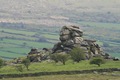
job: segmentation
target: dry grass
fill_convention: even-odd
[[[56,75],[46,76],[32,77],[28,77],[18,78],[14,78],[4,79],[6,78],[2,79],[0,80],[28,80],[26,79],[31,80],[120,80],[120,76],[112,76],[111,74],[107,75],[95,74],[78,74],[76,75]]]

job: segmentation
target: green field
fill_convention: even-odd
[[[49,34],[45,34],[41,35],[43,36],[50,39],[54,39],[58,40],[59,39],[59,35],[51,35],[48,33]]]
[[[40,32],[39,31],[37,32],[24,29],[18,30],[20,29],[16,29],[6,28],[0,27],[0,35],[1,33],[0,38],[0,56],[7,59],[8,58],[14,58],[21,57],[27,55],[27,54],[30,50],[32,48],[36,48],[40,49],[45,48],[52,48],[54,44],[53,44],[55,40],[57,37],[57,35],[51,35],[53,34],[52,33],[48,35],[43,33],[44,34],[36,35]],[[43,42],[37,41],[43,37],[38,37],[41,36],[45,37],[48,42]],[[52,39],[51,37],[52,37],[54,38]],[[53,37],[54,36],[55,36],[55,38]],[[43,28],[42,29],[43,31]]]
[[[89,39],[93,39],[97,40],[97,43],[103,47],[103,49],[106,53],[110,53],[112,56],[120,58],[120,34],[119,36],[120,32],[120,24],[111,23],[107,23],[93,22],[85,22],[81,21],[83,22],[77,22],[83,26],[86,26],[81,28],[83,29],[85,35],[84,37]],[[106,45],[107,43],[107,47]]]
[[[1,52],[0,56],[3,57],[11,57],[9,58],[19,57],[25,55],[29,52],[31,48],[37,48],[41,49],[45,47],[46,48],[52,48],[55,43],[59,42],[59,32],[61,28],[59,27],[53,26],[55,27],[50,27],[31,25],[26,25],[26,28],[23,28],[19,29],[15,28],[15,29],[11,27],[0,27],[0,52]],[[81,25],[80,29],[81,28],[82,28],[84,32],[84,36],[82,37],[89,39],[95,39],[99,45],[103,47],[104,51],[111,54],[112,56],[120,58],[120,42],[119,44],[120,38],[120,24],[111,23],[107,23],[91,22],[83,22],[84,21],[76,23]],[[103,46],[107,44],[107,46],[105,47]],[[82,27],[83,26],[85,27]],[[13,55],[14,54],[16,55]]]
[[[27,71],[24,67],[24,71],[22,73],[28,73],[43,72],[47,72],[62,71],[66,71],[81,70],[85,70],[98,69],[113,68],[120,68],[120,63],[119,65],[120,61],[108,61],[104,64],[100,66],[102,67],[98,67],[97,65],[90,65],[88,60],[86,61],[82,61],[79,63],[72,63],[74,62],[70,60],[66,62],[66,65],[64,65],[61,63],[57,63],[57,64],[53,62],[48,62],[44,61],[40,63],[39,62],[37,63],[31,63],[31,65],[29,67],[29,71]],[[15,73],[19,74],[20,73],[21,74],[21,72],[17,71],[16,70],[14,66],[15,65],[7,65],[9,66],[4,66],[4,67],[0,69],[0,74],[17,74]]]
[[[13,29],[0,28],[0,32],[5,32],[9,33],[7,32],[15,34],[14,33],[16,34],[27,35],[31,36],[35,34],[35,32],[32,32],[24,30],[19,30],[21,31]]]
[[[27,74],[31,73],[44,72],[51,72],[66,71],[76,71],[85,70],[100,69],[115,68],[120,68],[120,61],[113,61],[107,60],[105,64],[103,64],[99,67],[96,65],[90,65],[88,60],[86,61],[82,61],[78,63],[74,63],[70,60],[68,61],[67,61],[66,65],[64,65],[60,63],[48,62],[46,61],[39,63],[40,62],[36,63],[31,63],[30,67],[29,65],[29,70],[28,72],[24,66],[23,71],[24,72],[20,72],[16,70],[15,65],[9,65],[5,66],[0,69],[0,74],[25,74],[23,73]],[[32,80],[63,80],[61,79],[68,80],[82,80],[80,79],[85,80],[119,80],[120,78],[120,74],[119,76],[120,72],[118,71],[114,72],[104,72],[90,73],[86,74],[84,73],[80,74],[64,75],[66,74],[60,75],[52,75],[48,76],[50,75],[43,76],[45,75],[33,77],[25,77],[25,76],[21,78],[3,78],[0,80],[23,80],[27,79]]]

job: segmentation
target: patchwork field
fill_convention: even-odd
[[[40,49],[45,48],[52,48],[56,42],[57,43],[59,40],[59,32],[61,28],[62,27],[56,26],[52,27],[37,25],[29,25],[25,24],[24,27],[25,28],[17,27],[18,25],[14,24],[11,26],[8,27],[4,26],[0,26],[0,56],[4,58],[9,59],[24,56],[29,52],[31,48],[36,48]],[[97,40],[97,43],[101,46],[103,47],[104,51],[112,55],[113,56],[120,58],[120,28],[120,24],[110,23],[86,22],[80,22],[76,23],[79,24],[80,28],[83,30],[84,34],[84,38]],[[13,26],[13,25],[16,25],[16,28]]]
[[[119,28],[120,24],[108,23],[104,23],[90,22],[79,22],[79,24],[80,24],[85,27],[82,27],[84,31],[85,36],[84,37],[89,39],[93,39],[97,40],[97,43],[103,47],[103,49],[105,52],[117,57],[120,58],[120,34],[119,36],[120,32],[120,26]]]
[[[8,28],[0,27],[0,35],[1,33],[0,38],[0,56],[4,58],[8,58],[9,59],[23,56],[27,55],[27,54],[30,50],[32,48],[36,48],[40,49],[45,48],[52,48],[55,42],[58,41],[58,34],[57,36],[55,32],[55,34],[51,32],[40,31],[36,32],[37,31],[32,31],[25,29],[16,29]],[[49,34],[50,33],[52,34]]]

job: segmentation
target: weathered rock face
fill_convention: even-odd
[[[41,62],[43,60],[47,60],[49,57],[49,53],[51,53],[49,49],[45,48],[43,48],[43,50],[38,51],[38,49],[30,49],[32,50],[28,53],[27,58],[29,58],[31,62]]]
[[[83,37],[82,39],[83,34],[82,30],[79,29],[79,27],[73,26],[65,26],[61,29],[60,36],[60,40],[63,46],[70,47],[74,47],[75,45],[73,44],[78,44],[82,43],[83,39]],[[66,30],[67,32],[68,33],[65,32]],[[67,34],[64,34],[65,33]],[[66,36],[67,36],[67,37],[66,38]],[[64,39],[64,37],[65,37],[65,38]]]
[[[82,35],[83,37],[83,33],[81,29],[80,31],[80,28],[76,26],[63,26],[60,32],[60,38],[59,38],[61,42],[59,42],[56,44],[55,45],[53,48],[53,53],[60,51],[69,51],[77,44],[81,44],[83,40]]]
[[[39,51],[36,49],[31,49],[31,51],[29,52],[27,57],[29,58],[31,62],[39,62],[43,60],[46,60],[50,58],[50,55],[48,54],[55,53],[69,53],[73,48],[78,47],[79,47],[85,50],[86,59],[89,59],[95,56],[101,56],[105,58],[106,59],[113,59],[110,55],[103,52],[101,48],[97,43],[96,45],[96,40],[92,40],[84,39],[83,36],[83,32],[79,27],[75,26],[63,26],[60,32],[60,38],[59,36],[60,42],[56,43],[52,49],[52,51],[46,48],[43,48],[43,50]],[[117,60],[116,58],[115,60]]]
[[[63,26],[60,32],[60,39],[59,37],[60,40],[61,41],[54,45],[54,46],[52,50],[53,50],[53,53],[66,52],[67,53],[71,51],[74,47],[79,47],[85,49],[87,53],[86,54],[87,59],[91,58],[92,57],[100,55],[101,56],[106,57],[104,53],[101,49],[99,45],[95,43],[97,42],[94,40],[83,39],[83,32],[79,27],[75,26]]]

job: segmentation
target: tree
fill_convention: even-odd
[[[81,48],[75,47],[77,48],[73,48],[70,53],[71,57],[73,61],[78,62],[82,60],[86,59],[85,50]]]
[[[50,57],[51,59],[55,61],[56,64],[59,60],[58,59],[59,55],[58,57],[57,53],[53,53],[55,54],[51,54]]]
[[[23,60],[22,63],[23,65],[24,63],[24,65],[28,71],[29,69],[28,68],[30,65],[30,60],[27,58]]]
[[[4,64],[4,63],[3,59],[0,59],[0,69]]]
[[[59,56],[58,59],[59,61],[63,63],[64,66],[65,64],[65,63],[68,59],[69,55],[68,55],[64,53],[62,54],[62,53],[57,55]]]
[[[23,72],[23,65],[16,65],[15,67],[17,71]]]
[[[105,60],[103,58],[99,57],[96,57],[90,60],[90,64],[94,64],[99,66],[100,68],[100,65],[105,63]]]
[[[62,62],[64,66],[66,64],[64,63],[68,60],[69,56],[68,54],[64,53],[56,53],[51,55],[51,59],[55,61],[56,63],[60,61],[61,62]]]

